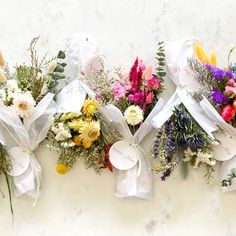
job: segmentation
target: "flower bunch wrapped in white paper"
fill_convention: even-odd
[[[57,112],[53,118],[53,123],[48,136],[51,142],[50,147],[60,153],[56,169],[59,174],[66,174],[71,169],[72,169],[77,160],[83,159],[85,164],[86,168],[93,168],[98,173],[100,173],[101,169],[108,167],[112,172],[112,167],[108,158],[108,148],[118,139],[116,134],[112,131],[106,122],[101,118],[101,114],[99,112],[99,105],[96,100],[88,97],[86,87],[80,80],[76,79],[63,88],[57,96],[56,98],[57,108]]]
[[[88,93],[99,101],[102,105],[99,109],[99,111],[107,122],[111,123],[111,127],[115,128],[120,135],[120,140],[112,145],[109,151],[109,158],[112,164],[118,171],[116,189],[116,195],[119,197],[137,197],[145,199],[150,199],[152,195],[152,177],[151,168],[148,155],[141,146],[142,141],[146,135],[151,129],[151,121],[157,112],[161,110],[163,104],[158,95],[163,91],[162,78],[165,74],[160,67],[157,75],[153,75],[152,66],[145,66],[142,60],[136,59],[131,69],[129,74],[124,72],[121,68],[117,68],[110,73],[107,72],[104,66],[104,60],[96,54],[92,54],[85,62],[80,64],[81,71],[84,77],[85,82],[91,90]],[[73,58],[83,58],[77,53],[83,51],[84,45],[78,38],[78,34],[70,38],[69,51],[73,52]],[[159,55],[162,55],[162,44],[159,44]],[[87,37],[87,44],[90,40],[90,37]],[[159,62],[163,63],[162,57]],[[90,50],[94,52],[99,50]]]
[[[162,111],[157,114],[153,120],[153,125],[158,129],[153,146],[153,157],[158,161],[158,165],[153,169],[158,173],[162,172],[162,180],[165,180],[172,172],[177,165],[182,162],[188,162],[195,168],[205,164],[207,170],[206,178],[207,177],[209,181],[218,156],[222,154],[220,143],[216,140],[214,135],[218,129],[212,120],[207,117],[199,105],[197,101],[190,95],[200,87],[199,83],[193,79],[187,68],[188,68],[188,63],[187,59],[193,55],[193,46],[196,41],[194,40],[189,40],[183,43],[181,42],[166,43],[166,51],[167,73],[170,77],[177,87],[175,92],[165,105]]]
[[[60,51],[58,55],[49,60],[45,57],[40,61],[35,47],[39,38],[34,38],[30,45],[31,61],[31,65],[17,65],[15,73],[11,73],[6,64],[2,65],[0,71],[1,75],[0,88],[0,113],[1,143],[6,146],[11,162],[11,169],[8,173],[14,178],[15,196],[26,195],[37,199],[39,192],[41,173],[41,168],[34,155],[34,151],[45,138],[51,125],[50,116],[56,112],[56,105],[53,99],[55,90],[59,79],[65,78],[63,73],[65,65],[61,60],[65,58],[64,52]]]
[[[206,114],[223,132],[219,138],[221,142],[222,150],[217,159],[223,162],[221,169],[223,191],[231,191],[236,189],[236,149],[236,83],[236,65],[230,62],[230,56],[234,49],[232,46],[229,51],[228,61],[228,65],[223,68],[223,69],[217,66],[216,54],[214,52],[208,55],[200,43],[194,44],[195,54],[195,58],[189,58],[189,65],[193,73],[192,77],[201,85],[198,92],[200,95],[200,105]]]

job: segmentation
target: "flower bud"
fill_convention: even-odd
[[[56,60],[52,60],[54,61],[51,61],[48,67],[48,72],[51,73],[54,71],[57,65],[57,61]]]

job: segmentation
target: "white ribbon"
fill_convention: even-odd
[[[15,194],[17,196],[26,195],[35,198],[33,206],[35,206],[40,191],[41,168],[33,153],[33,152],[38,146],[40,142],[44,140],[51,125],[49,118],[56,110],[55,104],[53,100],[53,94],[49,93],[36,105],[34,113],[30,117],[23,120],[23,123],[16,113],[13,112],[10,107],[5,106],[1,100],[0,103],[0,123],[3,129],[0,142],[5,145],[9,149],[18,146],[25,151],[25,155],[30,155],[30,163],[26,171],[19,176],[14,176]]]
[[[207,117],[201,107],[191,95],[191,92],[197,91],[200,87],[200,85],[191,75],[188,69],[188,65],[187,58],[192,57],[193,55],[193,44],[198,40],[188,40],[183,43],[178,42],[174,43],[166,43],[165,49],[166,51],[166,58],[168,74],[177,87],[176,91],[168,101],[161,112],[160,112],[154,117],[153,122],[154,127],[159,128],[172,116],[174,108],[182,103],[188,111],[195,120],[206,133],[214,140],[213,132],[217,130],[218,128],[211,119]]]

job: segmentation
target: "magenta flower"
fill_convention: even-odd
[[[138,93],[131,94],[128,96],[128,100],[131,102],[135,103],[136,104],[142,104],[144,101],[145,94],[142,92],[136,92]]]
[[[126,92],[126,90],[124,86],[123,86],[119,83],[115,83],[111,85],[112,91],[112,93],[116,101],[118,101],[123,97],[125,96]]]
[[[160,88],[161,85],[159,81],[158,80],[157,76],[155,75],[154,74],[150,80],[148,80],[148,86],[153,89],[157,89],[156,90]]]
[[[135,93],[139,91],[141,86],[142,82],[143,71],[145,70],[145,66],[142,61],[139,61],[137,57],[132,67],[131,68],[129,75],[129,80],[131,84],[131,93]]]

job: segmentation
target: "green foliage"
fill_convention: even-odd
[[[4,174],[5,176],[6,181],[8,190],[9,198],[10,208],[12,216],[13,218],[13,210],[12,199],[11,188],[8,176],[7,172],[8,173],[11,169],[11,163],[7,152],[5,148],[1,143],[0,146],[0,174]]]
[[[163,41],[159,42],[158,41],[157,55],[156,53],[157,65],[156,72],[159,80],[162,84],[163,83],[166,75],[165,66],[165,45]]]
[[[48,59],[47,52],[40,60],[36,47],[39,37],[36,37],[31,41],[30,46],[31,66],[21,65],[16,67],[16,79],[18,83],[19,88],[23,91],[31,91],[32,95],[36,102],[39,102],[42,98],[47,92],[54,92],[58,84],[58,80],[66,78],[64,73],[64,69],[66,65],[66,63],[60,61],[66,57],[65,52],[60,51],[57,56]],[[49,71],[50,63],[54,63],[52,62],[57,63],[53,71]]]

